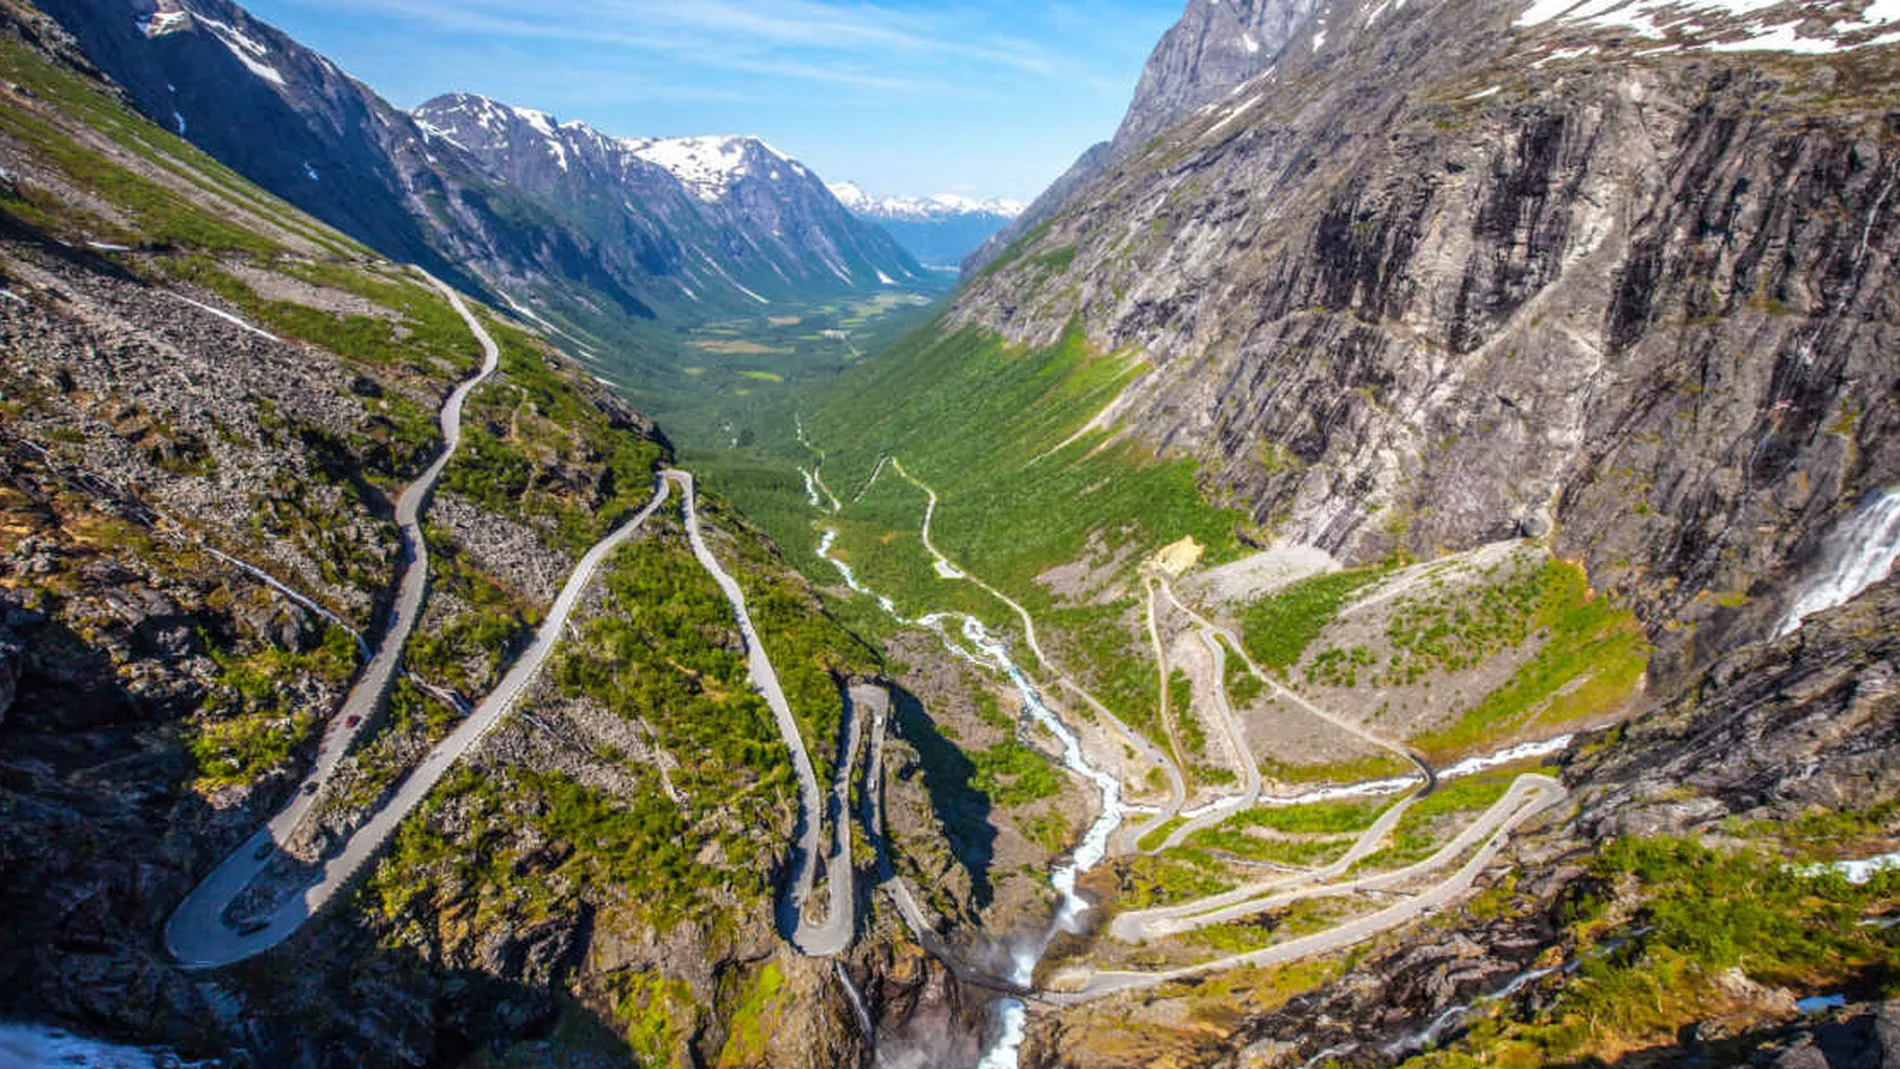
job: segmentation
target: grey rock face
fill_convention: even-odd
[[[1164,36],[1148,60],[1130,106],[1113,140],[1092,146],[1013,223],[982,245],[965,263],[966,272],[980,270],[1031,229],[1053,217],[1075,195],[1147,141],[1270,68],[1315,9],[1319,0],[1190,0],[1182,18]]]
[[[1181,20],[1166,33],[1147,63],[1129,110],[1113,141],[1117,155],[1123,155],[1272,66],[1280,53],[1318,5],[1317,0],[1190,0]]]
[[[963,266],[966,274],[975,273],[991,263],[1016,241],[1054,215],[1072,196],[1105,173],[1116,158],[1115,147],[1111,142],[1104,141],[1090,147],[1077,161],[1010,224],[993,235],[965,260]]]
[[[1216,494],[1243,503],[1264,532],[1366,561],[1402,548],[1423,555],[1513,536],[1523,518],[1550,508],[1560,554],[1586,559],[1595,579],[1636,601],[1646,617],[1728,625],[1702,593],[1786,585],[1847,508],[1900,475],[1890,382],[1900,233],[1891,209],[1897,160],[1885,119],[1893,87],[1878,63],[1851,84],[1822,57],[1689,53],[1637,64],[1628,54],[1550,59],[1570,38],[1511,29],[1509,12],[1490,4],[1452,2],[1377,13],[1336,5],[1325,51],[1297,45],[1253,91],[1184,122],[1077,195],[1018,262],[972,281],[950,316],[1031,345],[1051,344],[1078,314],[1100,350],[1142,353],[1151,367],[1121,401],[1128,433],[1199,461]],[[1043,277],[1036,256],[1072,252],[1069,269]],[[1835,93],[1841,107],[1810,106]]]

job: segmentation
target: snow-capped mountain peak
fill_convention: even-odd
[[[1000,199],[982,201],[956,194],[935,194],[926,196],[882,198],[869,194],[853,182],[839,182],[829,184],[830,191],[847,208],[861,216],[886,221],[929,222],[960,216],[986,215],[1012,219],[1025,210],[1025,205],[1015,201]]]
[[[809,173],[802,164],[763,141],[755,138],[732,136],[702,136],[694,137],[647,139],[624,139],[619,143],[635,156],[670,172],[705,202],[718,202],[740,180],[747,177],[765,177],[775,181],[782,180],[786,171],[802,178]]]

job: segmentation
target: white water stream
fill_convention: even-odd
[[[1784,637],[1798,629],[1807,617],[1848,602],[1888,576],[1900,554],[1900,493],[1883,490],[1827,539],[1822,558],[1822,571],[1812,579],[1793,603],[1776,634],[1776,638]]]
[[[191,1062],[168,1050],[119,1046],[79,1036],[46,1026],[0,1022],[0,1067],[7,1069],[52,1069],[56,1067],[82,1067],[86,1069],[195,1069],[212,1066],[215,1062]]]
[[[959,658],[1001,670],[1019,693],[1026,714],[1060,743],[1063,767],[1095,784],[1102,796],[1102,811],[1069,858],[1050,872],[1050,882],[1060,898],[1055,915],[1041,937],[1022,941],[1011,947],[1009,981],[1026,987],[1033,983],[1034,971],[1058,931],[1076,932],[1090,905],[1075,892],[1077,878],[1106,858],[1109,843],[1126,816],[1120,781],[1087,762],[1079,736],[1047,706],[1032,681],[1011,657],[1007,647],[972,616],[942,612],[913,620],[901,614],[891,599],[864,586],[849,565],[831,554],[838,533],[827,529],[817,547],[817,554],[833,566],[852,591],[875,599],[883,610],[902,624],[927,627]],[[991,1041],[977,1065],[977,1069],[1014,1069],[1025,1034],[1027,1010],[1021,1000],[1006,998],[996,1001]],[[961,636],[968,648],[954,640],[945,628],[948,621],[959,621]]]

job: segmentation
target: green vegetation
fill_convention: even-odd
[[[683,982],[655,972],[623,972],[612,977],[614,1018],[623,1029],[627,1044],[639,1066],[665,1066],[679,1063],[676,1055],[692,1037],[699,1014],[691,988]]]
[[[1321,783],[1346,784],[1393,778],[1415,773],[1414,767],[1388,752],[1380,752],[1346,760],[1310,765],[1292,764],[1271,756],[1259,757],[1263,775],[1283,785],[1303,785]]]
[[[1039,254],[1029,261],[1046,274],[1061,274],[1067,272],[1076,258],[1077,250],[1074,246],[1066,246],[1043,254]]]
[[[578,376],[560,367],[551,351],[536,338],[516,328],[493,321],[487,327],[501,349],[500,374],[469,397],[463,445],[444,473],[444,486],[492,512],[547,531],[558,542],[577,552],[590,546],[654,495],[654,471],[665,456],[662,446],[631,431],[615,428],[612,417],[577,385]]]
[[[1553,561],[1539,567],[1520,556],[1491,568],[1475,582],[1457,584],[1449,590],[1433,582],[1424,594],[1405,597],[1391,610],[1385,630],[1396,654],[1382,680],[1387,685],[1409,684],[1429,672],[1456,673],[1472,668],[1504,651],[1518,647],[1532,636],[1538,611],[1553,582],[1562,582],[1554,572],[1567,566]]]
[[[1132,597],[1101,605],[1051,606],[1038,614],[1039,625],[1052,632],[1044,641],[1057,662],[1086,682],[1093,694],[1136,731],[1165,745],[1167,738],[1160,715],[1160,678],[1147,644],[1130,626],[1139,602]]]
[[[647,782],[643,789],[627,798],[614,797],[561,774],[521,768],[502,770],[458,767],[434,791],[422,809],[424,819],[405,821],[366,889],[372,905],[384,918],[420,927],[442,908],[456,906],[454,921],[477,931],[498,924],[529,925],[577,910],[583,889],[597,888],[612,898],[616,923],[663,931],[687,920],[711,920],[720,908],[704,892],[724,887],[758,903],[766,896],[765,874],[751,865],[719,870],[697,861],[705,832],[692,827],[643,768],[627,764],[625,772]],[[567,843],[570,851],[542,852],[534,839]],[[443,832],[441,816],[453,806],[458,833]]]
[[[398,677],[391,687],[387,709],[388,726],[353,754],[357,774],[348,792],[336,796],[335,803],[343,811],[359,810],[374,804],[383,794],[410,766],[410,758],[405,752],[405,743],[418,737],[432,744],[447,736],[458,720],[456,713],[441,702],[423,693],[407,678]]]
[[[1795,859],[1805,862],[1832,861],[1843,854],[1871,856],[1887,852],[1891,839],[1889,831],[1900,817],[1900,801],[1889,801],[1858,811],[1814,810],[1788,821],[1770,820],[1746,821],[1731,817],[1723,823],[1723,831],[1743,841],[1777,842]]]
[[[1900,994],[1900,939],[1890,927],[1862,923],[1900,909],[1900,873],[1887,871],[1858,887],[1836,876],[1804,877],[1768,848],[1724,852],[1692,840],[1619,838],[1600,848],[1591,866],[1590,892],[1573,907],[1569,934],[1581,945],[1578,970],[1544,1007],[1525,1020],[1483,1019],[1450,1049],[1418,1057],[1407,1065],[1437,1069],[1591,1063],[1644,1047],[1670,1047],[1685,1024],[1720,1016],[1736,1004],[1735,986],[1723,974],[1737,969],[1754,983],[1804,992],[1853,991],[1869,998]]]
[[[504,663],[532,629],[534,612],[477,569],[447,531],[431,526],[424,533],[430,548],[431,598],[451,597],[466,608],[445,620],[441,626],[414,634],[404,652],[405,665],[431,682],[452,687],[465,695],[485,693],[498,679]]]
[[[703,523],[727,534],[737,563],[727,565],[743,588],[750,615],[773,662],[820,776],[828,777],[844,710],[839,681],[873,674],[880,667],[877,653],[830,617],[812,591],[781,562],[774,545],[719,496],[701,491],[699,505]]]
[[[1360,672],[1372,668],[1377,662],[1371,651],[1362,645],[1349,648],[1329,648],[1316,655],[1305,670],[1305,680],[1310,685],[1316,684],[1332,687],[1353,688],[1357,686]]]
[[[1519,731],[1534,723],[1550,727],[1607,716],[1628,702],[1647,670],[1651,648],[1635,615],[1590,592],[1582,567],[1565,562],[1551,562],[1538,573],[1537,602],[1529,623],[1543,643],[1535,659],[1518,670],[1505,685],[1485,697],[1452,726],[1416,738],[1414,742],[1429,755],[1442,758],[1470,750],[1504,734]]]
[[[1019,818],[1017,823],[1025,838],[1053,855],[1069,848],[1075,842],[1076,834],[1073,824],[1060,810],[1052,809],[1044,814],[1028,818]]]
[[[764,828],[776,823],[769,798],[750,797],[762,790],[775,793],[790,783],[789,764],[765,702],[752,690],[727,601],[682,544],[648,538],[629,543],[613,556],[604,579],[612,609],[584,623],[557,653],[547,672],[570,698],[588,697],[629,721],[649,725],[682,764],[674,780],[683,792],[708,806],[729,805]]]
[[[1168,852],[1167,856],[1137,856],[1119,865],[1118,909],[1141,909],[1184,902],[1219,894],[1233,889],[1234,885],[1225,875],[1225,868],[1218,860],[1201,851],[1184,848]]]
[[[1216,827],[1195,832],[1188,840],[1193,847],[1229,853],[1246,859],[1300,866],[1322,865],[1337,859],[1349,848],[1352,835],[1374,824],[1383,808],[1367,803],[1331,802],[1292,806],[1254,808],[1234,814]],[[1271,834],[1262,836],[1250,833],[1249,829],[1261,829]]]
[[[1250,707],[1264,692],[1266,684],[1254,675],[1242,659],[1236,656],[1227,656],[1224,660],[1224,681],[1230,704],[1238,712]]]
[[[825,519],[825,526],[839,532],[830,553],[853,567],[864,586],[892,598],[901,613],[913,618],[932,611],[963,611],[1000,625],[1010,619],[1004,606],[971,584],[943,581],[922,541],[921,526],[928,500],[926,495],[887,465],[872,485],[862,491],[843,491],[853,502],[845,512]],[[835,570],[812,559],[823,582],[837,582]],[[807,535],[807,541],[816,542],[818,535]]]
[[[181,220],[177,204],[164,204],[159,218],[171,224],[172,236],[183,239],[178,227],[194,233],[211,223],[213,242],[182,241],[216,248],[218,241],[233,242],[235,247],[254,247],[264,239],[241,228],[228,226],[232,208],[251,213],[259,223],[302,238],[332,254],[348,257],[366,255],[368,250],[306,218],[285,203],[260,190],[178,136],[149,122],[94,80],[46,59],[17,41],[0,41],[0,77],[31,91],[32,96],[50,104],[64,117],[108,138],[128,159],[146,165],[165,180],[141,194],[170,194],[182,188],[195,200],[223,202],[212,206],[185,210]],[[117,229],[69,208],[57,213],[67,221],[105,226],[90,233],[109,236]],[[73,137],[69,149],[90,138]],[[135,235],[132,240],[153,240],[151,235]]]
[[[720,1067],[760,1066],[767,1054],[767,1045],[777,1026],[781,996],[785,977],[777,963],[767,961],[742,984],[742,993],[728,1020],[727,1041],[716,1063]]]
[[[1175,669],[1170,674],[1168,688],[1170,711],[1180,743],[1190,757],[1196,759],[1205,759],[1207,755],[1207,737],[1205,728],[1193,711],[1193,692],[1192,683],[1185,670]]]
[[[1178,816],[1166,821],[1141,837],[1137,844],[1138,849],[1145,851],[1157,851],[1173,833],[1186,823],[1186,819]]]
[[[1136,446],[1106,446],[1107,431],[1072,437],[1125,387],[1139,368],[1126,358],[1094,352],[1077,329],[1051,348],[1032,351],[1013,348],[974,328],[945,334],[940,324],[916,333],[884,355],[845,376],[809,424],[826,428],[827,469],[834,486],[859,486],[886,453],[897,453],[910,471],[942,494],[935,539],[949,555],[1036,610],[1051,600],[1032,580],[1050,567],[1079,557],[1093,533],[1110,544],[1153,548],[1192,534],[1218,559],[1236,552],[1235,516],[1207,506],[1199,491],[1190,462],[1158,462]]]
[[[1283,674],[1299,661],[1309,647],[1354,594],[1388,573],[1382,569],[1366,569],[1325,574],[1305,580],[1249,605],[1240,616],[1242,639],[1253,659],[1263,667]]]
[[[313,732],[318,718],[309,711],[297,709],[295,696],[302,682],[313,679],[340,688],[354,669],[356,650],[354,639],[340,628],[330,627],[320,648],[308,654],[293,654],[272,648],[248,655],[233,654],[211,646],[210,655],[220,670],[216,684],[203,703],[202,714],[191,722],[187,747],[198,773],[198,790],[251,783],[264,774],[282,767]]]
[[[1187,839],[1190,846],[1200,849],[1223,852],[1245,859],[1305,867],[1323,865],[1338,859],[1350,846],[1350,839],[1339,837],[1320,839],[1291,839],[1262,837],[1223,827],[1197,831]]]
[[[1412,804],[1392,830],[1391,844],[1357,862],[1352,871],[1398,868],[1418,862],[1430,856],[1452,836],[1441,830],[1447,819],[1456,816],[1468,816],[1473,819],[1479,811],[1489,807],[1505,794],[1517,774],[1513,772],[1495,771],[1447,783]]]
[[[1367,803],[1339,801],[1248,809],[1221,822],[1221,828],[1239,828],[1256,827],[1293,835],[1338,835],[1364,831],[1375,823],[1386,807]]]
[[[1019,740],[1011,738],[982,751],[968,751],[967,755],[976,771],[970,786],[988,795],[997,806],[1014,807],[1039,801],[1060,794],[1061,781],[1051,761]]]
[[[348,359],[371,367],[408,369],[437,380],[468,377],[479,366],[480,348],[468,327],[446,299],[420,280],[406,277],[391,280],[362,267],[285,258],[268,260],[254,266],[317,286],[338,290],[365,299],[389,311],[387,315],[334,313],[293,301],[263,299],[247,284],[204,255],[169,259],[162,265],[170,275],[214,291],[269,329],[311,342]]]
[[[1227,954],[1239,954],[1261,949],[1326,930],[1365,908],[1362,900],[1341,896],[1306,899],[1243,922],[1213,925],[1186,933],[1182,938],[1190,944]]]
[[[0,133],[31,146],[37,160],[61,173],[75,187],[88,190],[129,217],[129,226],[122,227],[59,202],[49,194],[22,185],[20,192],[0,198],[0,209],[32,225],[81,228],[99,240],[123,244],[183,245],[198,248],[271,252],[276,246],[252,231],[221,218],[180,191],[145,176],[88,147],[61,123],[44,117],[14,101],[0,111]],[[18,41],[0,41],[0,77],[28,86],[52,102],[67,116],[114,135],[121,144],[135,140],[126,134],[144,122],[107,98],[98,85],[50,64]]]

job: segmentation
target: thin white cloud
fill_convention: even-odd
[[[924,12],[831,0],[545,0],[529,5],[512,0],[328,0],[324,7],[404,19],[440,32],[497,36],[523,41],[536,39],[618,47],[663,56],[673,62],[725,70],[874,89],[921,89],[928,68],[957,69],[966,75],[973,65],[997,74],[1034,79],[1070,78],[1092,84],[1100,74],[1040,42],[1018,36],[972,32],[984,21],[985,9],[971,4]]]

